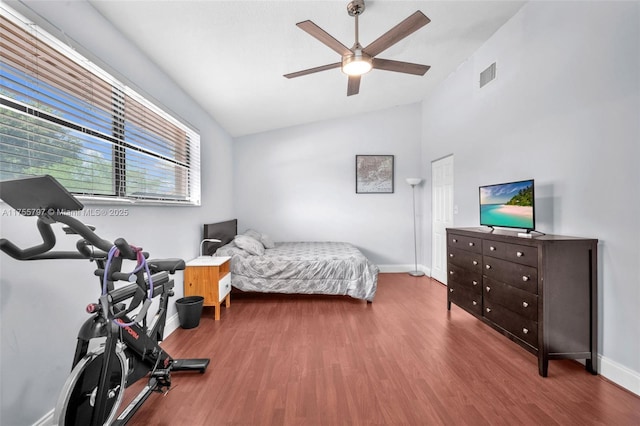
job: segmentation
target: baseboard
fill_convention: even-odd
[[[627,367],[622,365],[603,356],[599,355],[598,357],[599,363],[599,372],[602,376],[621,387],[628,390],[633,393],[640,396],[640,373],[632,370]]]
[[[413,264],[409,265],[401,264],[399,265],[378,265],[381,273],[400,273],[407,272],[415,270],[415,265]],[[418,270],[424,272],[426,276],[430,276],[430,268],[428,268],[423,265],[418,265]]]
[[[179,326],[179,320],[177,312],[172,316],[167,318],[166,322],[165,323],[164,338],[166,338],[176,330]]]

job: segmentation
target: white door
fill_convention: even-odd
[[[432,162],[432,174],[431,178],[432,190],[432,269],[431,277],[447,285],[446,261],[446,228],[453,226],[453,174],[454,158],[452,155]]]

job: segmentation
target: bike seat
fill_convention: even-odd
[[[148,260],[147,263],[152,272],[166,271],[171,274],[174,274],[176,270],[185,270],[185,263],[183,259],[173,258],[171,259],[158,259]]]

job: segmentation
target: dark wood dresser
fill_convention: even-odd
[[[534,235],[530,238],[518,237],[518,232],[477,228],[447,228],[448,277],[447,308],[451,310],[451,302],[467,311],[537,356],[540,376],[547,377],[548,361],[554,359],[584,359],[588,371],[596,375],[597,339],[597,239],[578,238],[555,235]]]

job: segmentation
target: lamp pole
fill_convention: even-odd
[[[426,274],[423,272],[418,270],[417,265],[417,241],[416,218],[415,195],[415,187],[423,180],[420,178],[407,178],[407,183],[412,186],[413,209],[413,222],[414,244],[414,261],[415,269],[408,274],[417,277],[423,276]]]

